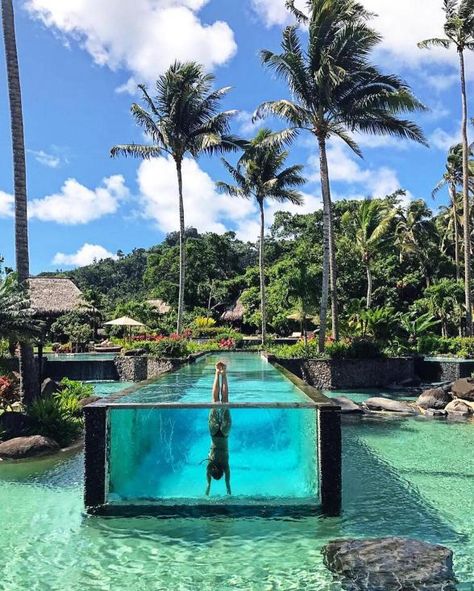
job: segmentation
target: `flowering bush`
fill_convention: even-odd
[[[224,338],[219,341],[219,348],[223,349],[230,350],[235,348],[235,343],[234,339],[230,338]]]
[[[0,409],[7,410],[11,408],[13,404],[20,401],[20,397],[18,385],[12,378],[5,376],[0,376]]]

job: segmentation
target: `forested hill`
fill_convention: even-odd
[[[459,212],[455,217],[451,208],[442,208],[435,217],[424,201],[412,201],[406,206],[397,194],[382,199],[337,202],[334,206],[335,229],[338,267],[338,293],[342,322],[348,322],[366,303],[369,274],[372,280],[371,308],[381,313],[412,312],[417,314],[428,311],[455,327],[462,312],[463,288],[456,280],[454,223],[459,223]],[[303,308],[306,314],[318,314],[322,267],[322,211],[313,214],[297,215],[281,212],[277,214],[265,243],[268,317],[270,328],[276,332],[283,332],[293,328],[287,317],[296,314]],[[200,234],[193,228],[187,231],[187,271],[185,305],[190,317],[209,309],[216,317],[223,308],[240,298],[245,308],[245,321],[248,325],[259,326],[259,270],[256,244],[242,242],[231,232],[221,235],[210,233]],[[128,302],[142,302],[147,299],[161,298],[176,308],[178,296],[178,270],[179,260],[178,233],[171,233],[162,243],[148,250],[138,249],[127,255],[118,252],[118,260],[108,259],[89,266],[66,272],[96,305],[108,313],[133,311],[137,308],[123,306]]]

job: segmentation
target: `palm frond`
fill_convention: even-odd
[[[110,149],[110,153],[111,157],[123,156],[128,157],[132,157],[144,159],[149,159],[160,156],[164,150],[157,146],[153,146],[134,144],[124,144],[122,145],[117,145]]]

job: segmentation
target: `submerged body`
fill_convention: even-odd
[[[208,422],[211,439],[211,446],[208,457],[207,474],[207,482],[206,495],[210,494],[211,479],[219,480],[225,475],[227,493],[231,495],[228,439],[232,422],[229,408],[215,408],[210,411]],[[213,402],[228,403],[228,385],[226,371],[226,367],[224,363],[220,362],[216,365],[216,373],[213,386],[212,395]]]

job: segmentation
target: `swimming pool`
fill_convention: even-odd
[[[259,355],[248,353],[210,354],[189,365],[145,385],[140,384],[88,408],[86,417],[103,410],[102,439],[95,437],[101,428],[101,419],[87,427],[90,418],[86,418],[86,443],[88,432],[94,438],[91,451],[86,456],[86,470],[90,476],[86,481],[86,503],[93,511],[127,507],[199,506],[203,509],[212,506],[288,506],[303,505],[317,507],[320,502],[329,511],[323,477],[318,477],[325,456],[318,457],[318,428],[321,435],[320,406],[303,392],[300,387]],[[232,429],[226,441],[230,468],[232,495],[227,495],[227,483],[223,477],[211,481],[211,495],[206,495],[208,458],[211,452],[210,423],[219,411],[210,400],[215,373],[215,365],[218,360],[227,363],[230,403],[225,412]],[[340,459],[332,468],[332,479],[338,474]],[[332,504],[336,506],[339,494],[332,489]],[[316,392],[324,405],[333,409],[329,401]],[[97,464],[100,457],[104,459],[102,467]]]
[[[474,587],[474,516],[472,494],[474,483],[472,424],[430,422],[410,419],[392,421],[350,421],[343,426],[344,447],[343,466],[344,489],[342,517],[333,518],[317,516],[305,517],[299,514],[261,518],[253,517],[181,519],[84,517],[82,501],[82,479],[83,457],[80,453],[18,464],[0,463],[0,550],[3,556],[0,580],[1,591],[46,591],[60,589],[72,591],[170,591],[218,591],[230,589],[237,591],[288,590],[293,591],[342,591],[323,564],[320,549],[328,540],[341,537],[367,537],[389,535],[409,536],[447,545],[454,550],[455,568],[459,580],[458,591],[471,591]]]

